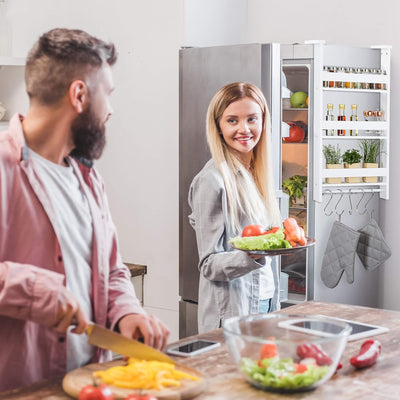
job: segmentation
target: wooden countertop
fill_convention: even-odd
[[[355,370],[349,363],[349,359],[359,351],[360,346],[364,339],[349,342],[341,359],[343,366],[332,378],[323,385],[313,391],[297,394],[287,395],[264,392],[253,387],[244,380],[231,359],[221,330],[211,331],[205,334],[194,336],[214,340],[221,341],[222,345],[218,348],[191,358],[175,358],[180,363],[199,370],[207,379],[207,383],[205,391],[194,399],[199,400],[220,400],[224,399],[235,400],[247,400],[264,399],[281,400],[285,399],[336,400],[358,399],[363,400],[400,400],[400,386],[399,382],[400,364],[400,312],[347,305],[317,302],[307,302],[283,309],[279,313],[296,314],[320,314],[354,320],[389,327],[389,332],[376,337],[382,344],[382,353],[377,363],[371,367],[361,370]],[[43,381],[31,386],[10,391],[0,393],[0,400],[26,400],[30,399],[53,400],[67,400],[71,398],[63,393],[61,386],[61,378]]]

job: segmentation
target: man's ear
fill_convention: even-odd
[[[69,98],[72,106],[79,115],[86,107],[88,100],[88,89],[85,83],[81,80],[76,80],[71,83],[69,90]]]

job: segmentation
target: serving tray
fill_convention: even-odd
[[[273,256],[286,255],[290,255],[303,250],[312,246],[314,246],[315,242],[315,239],[308,237],[306,237],[307,242],[306,245],[289,248],[272,249],[268,250],[246,250],[235,247],[232,243],[231,246],[236,249],[243,251],[249,254],[258,255]]]

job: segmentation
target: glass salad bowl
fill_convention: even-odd
[[[345,322],[321,316],[274,314],[259,314],[240,317],[235,317],[225,320],[223,324],[223,330],[228,347],[234,360],[245,379],[251,384],[263,390],[278,392],[298,392],[311,390],[321,385],[331,377],[335,372],[347,342],[351,329],[350,325]]]

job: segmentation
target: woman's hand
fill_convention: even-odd
[[[119,330],[122,335],[129,338],[138,339],[142,337],[144,338],[144,343],[161,351],[165,347],[170,331],[158,318],[152,315],[144,314],[129,314],[120,319],[118,324]]]
[[[256,261],[257,261],[265,257],[264,255],[254,254],[249,254],[248,252],[248,256]]]

